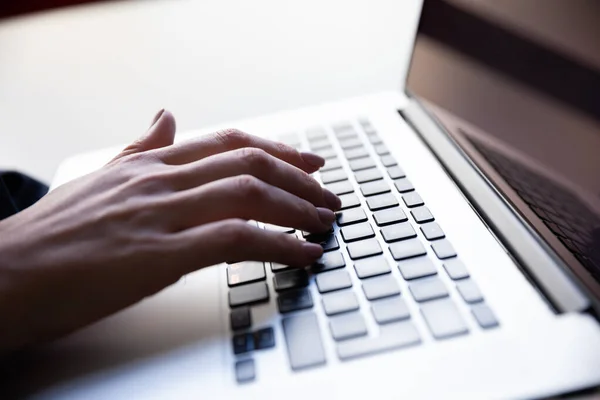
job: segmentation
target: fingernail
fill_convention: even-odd
[[[341,201],[338,196],[337,196],[333,193],[327,189],[323,189],[324,196],[324,200],[331,210],[337,210],[342,207],[341,206]]]
[[[320,257],[323,253],[323,247],[318,244],[314,243],[304,242],[302,246],[305,253],[309,258],[316,259]]]
[[[328,226],[332,225],[335,219],[335,215],[333,211],[329,209],[326,208],[316,207],[319,218],[320,219],[322,223]]]
[[[156,123],[160,118],[163,114],[165,110],[164,108],[160,110],[159,111],[155,116],[153,119],[152,123],[151,123],[150,127],[154,126]]]
[[[312,166],[319,167],[321,167],[325,165],[325,159],[313,153],[307,152],[301,152],[300,154],[303,160],[308,164]]]

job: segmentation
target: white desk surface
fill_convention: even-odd
[[[412,49],[413,31],[417,20],[415,0],[307,0],[300,2],[269,0],[235,0],[203,1],[181,0],[145,0],[101,3],[0,21],[0,168],[16,168],[49,182],[61,160],[74,154],[131,141],[144,131],[158,109],[165,107],[174,112],[181,131],[274,111],[378,91],[400,88],[406,71],[406,60]]]

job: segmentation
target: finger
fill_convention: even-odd
[[[327,207],[333,210],[338,210],[342,203],[337,196],[328,190],[323,188],[314,178],[305,172],[277,158],[258,148],[242,148],[237,150],[227,152],[208,157],[182,167],[178,172],[176,178],[176,186],[182,189],[187,189],[225,178],[246,174],[250,174],[271,185],[275,186],[304,199],[319,207]]]
[[[311,264],[322,255],[323,250],[320,245],[299,240],[292,235],[264,230],[238,219],[230,219],[196,227],[173,234],[169,238],[177,250],[172,252],[180,259],[176,263],[181,269],[182,275],[203,267],[225,262],[254,261],[275,262],[293,266],[302,267]]]
[[[167,148],[161,149],[158,153],[160,159],[167,164],[181,165],[193,162],[215,154],[229,151],[245,147],[250,147],[259,148],[276,157],[309,173],[315,172],[324,165],[325,161],[324,159],[312,153],[301,153],[287,145],[244,133],[235,129],[228,129],[196,138],[176,144]]]
[[[192,189],[179,192],[169,196],[165,196],[157,212],[168,217],[171,222],[173,230],[180,230],[189,228],[193,226],[231,218],[250,219],[282,226],[287,226],[312,232],[323,232],[329,230],[335,219],[334,212],[326,208],[316,207],[307,201],[277,187],[268,184],[250,175],[242,175],[235,177],[226,178]]]
[[[166,147],[173,144],[176,128],[175,119],[171,113],[162,109],[156,114],[150,127],[144,135],[128,146],[111,161],[112,162],[131,154],[140,153],[147,151]]]

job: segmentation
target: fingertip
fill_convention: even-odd
[[[325,202],[327,205],[331,210],[336,211],[340,209],[341,207],[341,199],[336,195],[332,192],[325,188],[323,188],[323,194]]]
[[[302,245],[302,249],[304,253],[309,259],[314,260],[315,260],[322,256],[323,252],[323,249],[321,245],[315,243],[305,242]]]
[[[301,152],[300,155],[303,161],[311,167],[314,168],[318,168],[316,169],[323,167],[325,164],[325,159],[318,155],[310,152]]]

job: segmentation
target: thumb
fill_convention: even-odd
[[[168,111],[162,109],[156,114],[150,127],[146,133],[123,150],[112,160],[114,161],[130,154],[139,153],[172,145],[173,143],[176,130],[176,124],[173,115]]]

